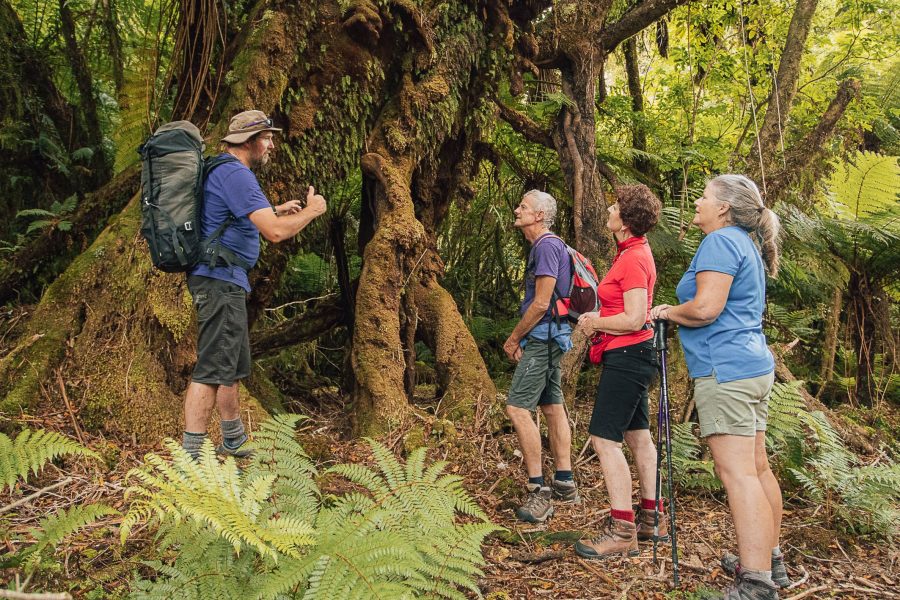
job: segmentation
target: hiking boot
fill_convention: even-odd
[[[218,445],[215,449],[216,455],[231,456],[238,458],[248,458],[252,456],[255,451],[247,446],[248,439],[238,447],[233,449],[229,447],[223,442]]]
[[[561,481],[554,478],[551,483],[552,495],[553,499],[563,503],[578,504],[582,501],[581,500],[577,487],[574,481]]]
[[[554,509],[551,499],[552,492],[550,487],[533,484],[527,484],[528,493],[523,505],[516,510],[516,514],[517,518],[523,521],[531,523],[543,523],[554,513]]]
[[[663,511],[658,511],[658,525],[657,534],[654,536],[654,525],[657,512],[652,510],[640,508],[638,507],[635,512],[636,516],[637,532],[637,539],[640,541],[648,541],[667,542],[669,539],[667,514]]]
[[[578,540],[575,545],[575,551],[579,556],[590,559],[603,559],[616,556],[626,557],[639,555],[636,525],[628,521],[616,519],[610,517],[605,528],[595,538]]]
[[[778,589],[773,583],[761,581],[754,579],[746,578],[742,572],[738,569],[734,582],[724,593],[720,592],[703,595],[703,600],[778,600]]]
[[[788,575],[785,567],[783,554],[773,555],[771,561],[771,567],[772,579],[776,586],[783,589],[789,587],[792,583]],[[740,569],[739,557],[731,553],[727,552],[722,556],[720,563],[724,572],[730,575],[735,575]]]

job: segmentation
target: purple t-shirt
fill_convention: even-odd
[[[556,288],[560,294],[566,294],[571,284],[571,262],[564,242],[553,234],[547,233],[535,240],[530,253],[525,278],[525,295],[519,312],[522,316],[534,299],[536,286],[536,277],[543,276],[548,276],[556,278]],[[553,302],[551,302],[551,307],[541,319],[538,324],[551,322]]]
[[[247,216],[259,209],[271,209],[271,205],[261,189],[255,176],[251,170],[239,161],[231,161],[216,167],[207,178],[204,188],[204,200],[202,210],[202,235],[205,240],[226,220],[233,214],[236,219],[223,233],[220,243],[248,262],[252,267],[258,259],[260,250],[259,230]],[[230,282],[240,286],[249,293],[250,288],[247,272],[237,265],[232,268],[221,266],[210,269],[206,263],[201,263],[191,271],[191,275],[198,275]]]

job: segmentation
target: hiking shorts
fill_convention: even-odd
[[[528,338],[523,353],[514,373],[507,398],[508,405],[532,411],[539,405],[563,404],[561,381],[560,362],[563,352],[557,342]]]
[[[702,437],[718,434],[745,436],[755,436],[757,431],[766,431],[769,396],[774,383],[774,372],[764,375],[722,383],[718,383],[715,376],[700,377],[695,379],[694,396]]]
[[[627,346],[605,351],[602,357],[603,368],[597,389],[593,411],[588,430],[590,434],[599,438],[619,443],[623,441],[625,431],[649,429],[649,389],[657,374],[658,362],[651,340]]]
[[[231,386],[235,381],[249,377],[251,365],[246,301],[247,295],[244,289],[233,283],[197,275],[189,275],[187,282],[198,317],[198,329],[197,360],[192,376],[192,382],[205,384]]]

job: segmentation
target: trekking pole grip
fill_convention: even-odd
[[[666,350],[668,321],[664,319],[656,319],[653,326],[654,333],[653,346],[659,350]]]

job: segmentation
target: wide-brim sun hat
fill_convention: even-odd
[[[256,110],[248,110],[240,113],[231,118],[227,135],[220,141],[235,144],[240,144],[246,141],[253,136],[261,132],[270,131],[282,131],[281,128],[274,127],[271,118],[267,117],[262,111]]]

